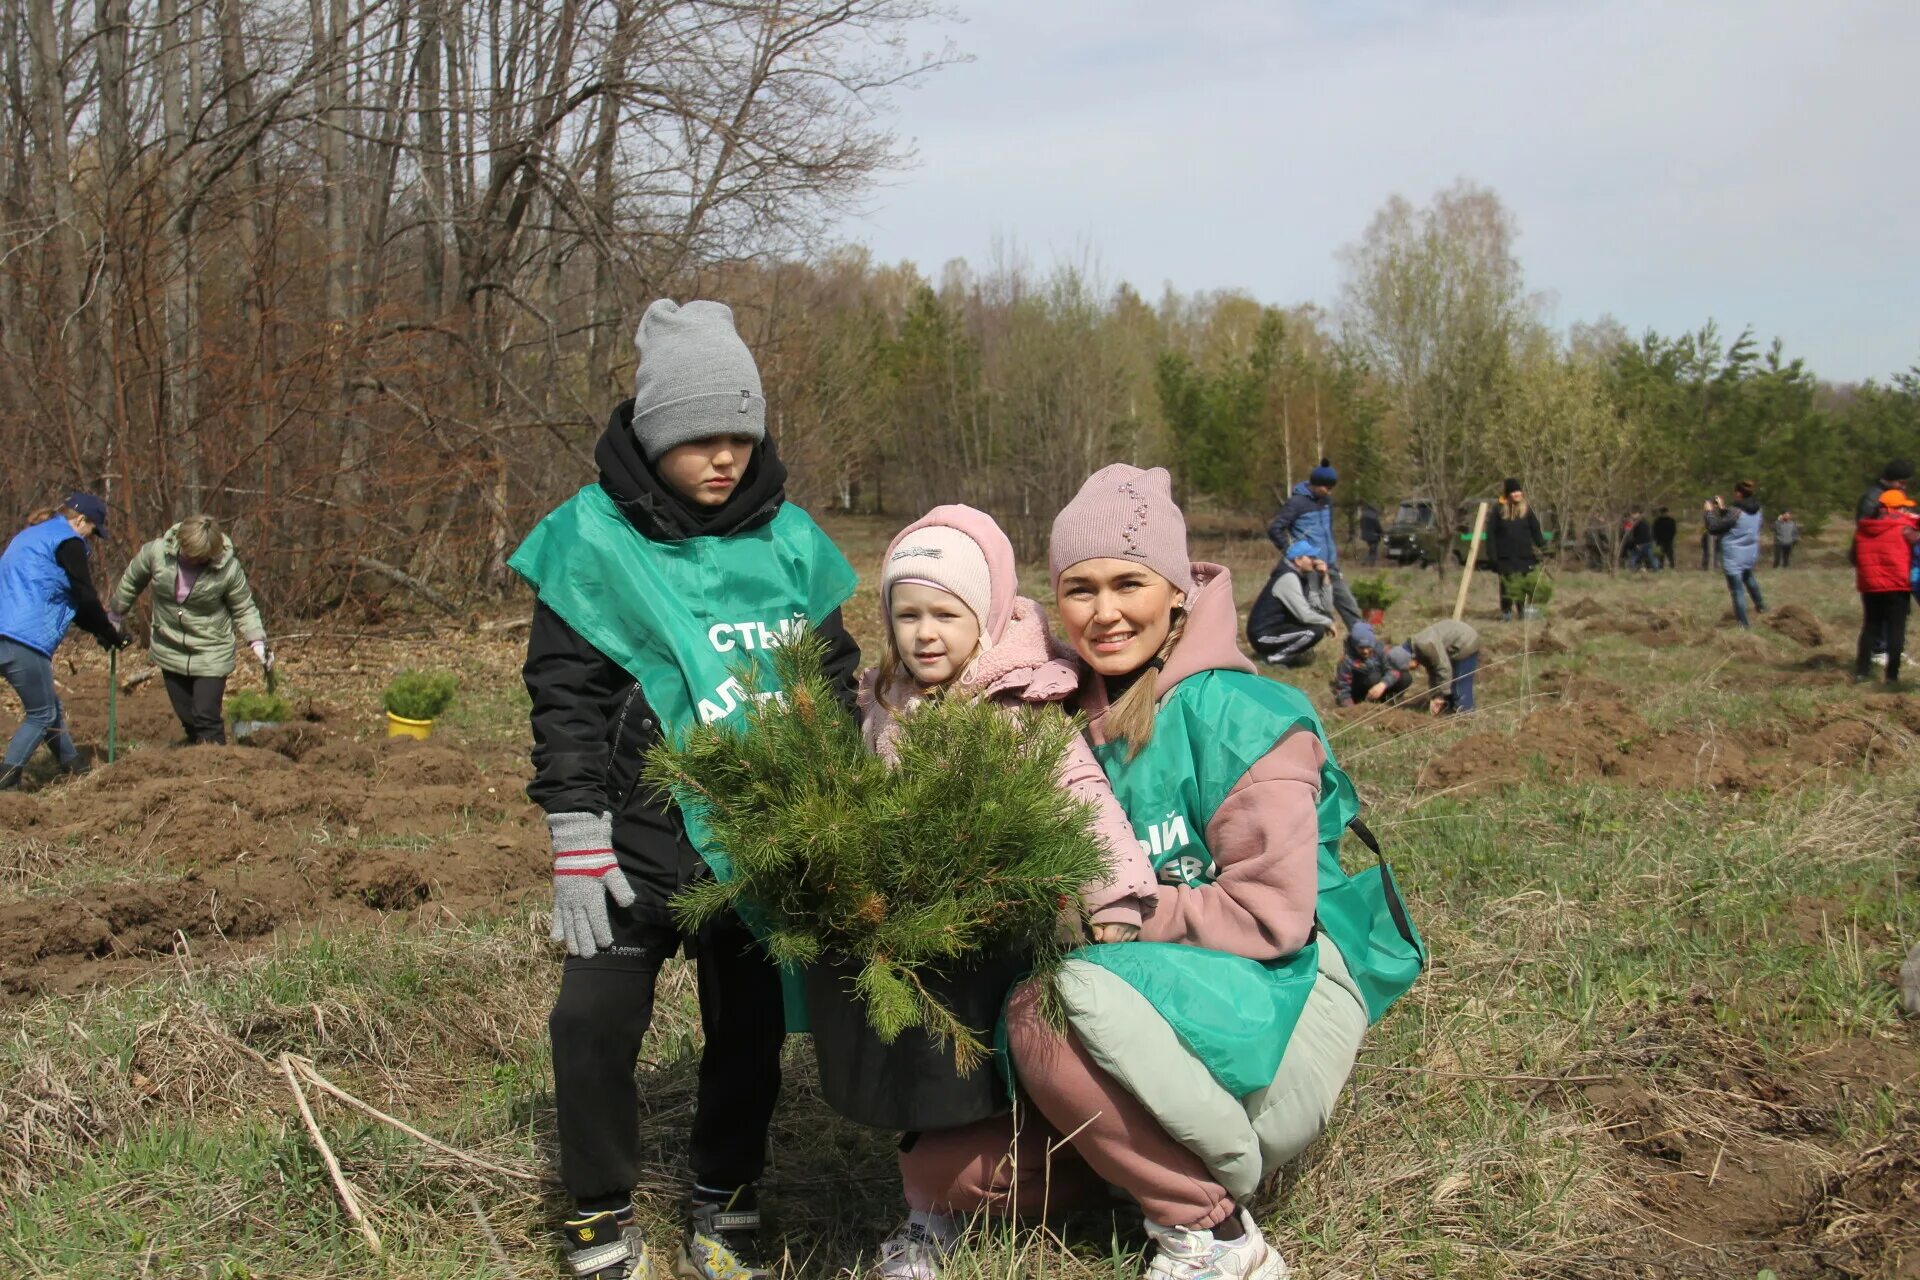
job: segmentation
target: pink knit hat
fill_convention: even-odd
[[[1062,574],[1073,565],[1089,559],[1110,558],[1133,560],[1156,572],[1182,591],[1191,594],[1194,590],[1183,514],[1172,499],[1169,473],[1163,468],[1145,470],[1126,464],[1112,464],[1089,476],[1073,499],[1057,514],[1052,527],[1049,556],[1050,575],[1056,591]]]
[[[903,582],[921,582],[952,593],[970,608],[981,624],[983,641],[988,647],[1002,637],[1012,612],[1017,583],[1016,562],[1011,542],[990,515],[967,506],[956,504],[937,507],[901,531],[890,544],[883,562],[881,584],[883,607],[890,607],[891,588]]]

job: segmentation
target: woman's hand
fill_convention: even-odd
[[[1128,923],[1104,923],[1093,925],[1091,931],[1095,944],[1132,942],[1139,939],[1141,931],[1140,926]]]

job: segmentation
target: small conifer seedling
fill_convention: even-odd
[[[702,816],[730,864],[728,876],[696,885],[675,898],[674,910],[689,928],[733,908],[754,924],[775,961],[796,966],[850,962],[858,970],[854,985],[873,1031],[889,1045],[906,1028],[920,1027],[953,1050],[956,1067],[966,1071],[985,1056],[980,1029],[967,1026],[929,989],[926,978],[985,956],[1031,955],[1035,973],[1048,974],[1064,954],[1058,919],[1079,907],[1079,888],[1107,875],[1105,850],[1093,833],[1091,806],[1063,795],[1056,779],[1078,725],[1054,708],[1009,712],[988,702],[959,698],[931,698],[902,719],[895,767],[873,754],[823,674],[821,641],[811,636],[783,646],[773,661],[782,696],[752,700],[744,727],[706,724],[655,746],[647,760],[647,779]]]

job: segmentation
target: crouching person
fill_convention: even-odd
[[[828,642],[826,668],[851,706],[859,654],[839,615],[855,581],[850,565],[804,511],[784,501],[785,470],[765,432],[765,404],[755,363],[721,303],[657,301],[650,306],[639,329],[636,397],[616,408],[595,450],[601,477],[544,519],[510,561],[538,593],[523,676],[532,699],[534,777],[527,794],[546,811],[554,855],[554,937],[568,952],[550,1021],[560,1172],[575,1211],[563,1225],[573,1274],[598,1280],[653,1276],[629,1199],[641,1171],[635,1067],[663,963],[683,948],[695,961],[705,1042],[689,1145],[692,1189],[673,1275],[692,1280],[761,1276],[757,1182],[765,1166],[785,1028],[780,977],[736,916],[683,936],[668,901],[697,878],[727,869],[699,823],[640,781],[643,754],[664,734],[737,716],[748,698],[735,669],[751,662],[771,681],[769,651],[805,627]]]
[[[1236,608],[1227,570],[1188,561],[1184,521],[1162,472],[1115,465],[1093,475],[1054,523],[1050,561],[1063,628],[1085,665],[1079,694],[1095,753],[1159,876],[1159,895],[1143,917],[1140,940],[1081,949],[1055,979],[1068,1026],[1059,1030],[1040,1013],[1040,993],[1030,985],[1016,991],[1006,1020],[1011,1058],[1030,1111],[1018,1130],[1009,1116],[919,1137],[902,1161],[918,1239],[894,1252],[884,1275],[922,1280],[938,1276],[969,1215],[984,1208],[1036,1210],[1119,1188],[1140,1204],[1157,1251],[1145,1271],[1150,1280],[1281,1280],[1288,1268],[1246,1207],[1262,1178],[1299,1154],[1324,1129],[1367,1029],[1416,978],[1425,954],[1385,873],[1347,877],[1336,848],[1358,805],[1308,699],[1295,688],[1259,678],[1235,645]]]
[[[1249,643],[1261,660],[1279,666],[1298,667],[1310,664],[1312,649],[1322,640],[1337,633],[1336,610],[1333,587],[1326,563],[1317,558],[1308,542],[1298,541],[1290,545],[1250,610],[1247,632]]]
[[[1390,673],[1409,673],[1416,665],[1425,671],[1428,679],[1428,709],[1431,714],[1472,712],[1475,708],[1474,678],[1478,665],[1479,635],[1471,625],[1459,620],[1443,619],[1417,632],[1403,645],[1388,649],[1387,660]]]
[[[1382,702],[1411,686],[1411,681],[1405,672],[1393,672],[1389,668],[1373,625],[1363,622],[1354,625],[1350,631],[1332,683],[1336,706],[1348,707],[1367,702]]]

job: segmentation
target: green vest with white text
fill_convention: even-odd
[[[778,692],[770,659],[773,648],[834,612],[851,596],[856,579],[851,565],[804,510],[787,502],[766,525],[725,535],[656,542],[634,528],[599,484],[586,486],[535,526],[508,563],[568,626],[636,679],[668,736],[704,722],[740,721],[748,698],[740,673],[751,666],[763,698]],[[732,868],[724,850],[716,847],[698,810],[681,805],[689,839],[719,879],[726,880]]]
[[[1425,948],[1406,916],[1391,874],[1384,863],[1350,877],[1338,861],[1339,842],[1359,809],[1355,791],[1329,749],[1321,772],[1316,939],[1291,956],[1268,963],[1187,945],[1160,943],[1109,944],[1079,949],[1074,958],[1108,969],[1146,997],[1225,1089],[1241,1097],[1270,1083],[1319,971],[1318,946],[1337,944],[1374,1023],[1411,986],[1424,964]],[[1290,731],[1305,727],[1327,744],[1318,716],[1300,690],[1248,673],[1215,669],[1186,678],[1159,704],[1152,739],[1129,761],[1126,743],[1102,744],[1094,750],[1161,881],[1210,892],[1218,871],[1204,838],[1214,814],[1240,779]]]

